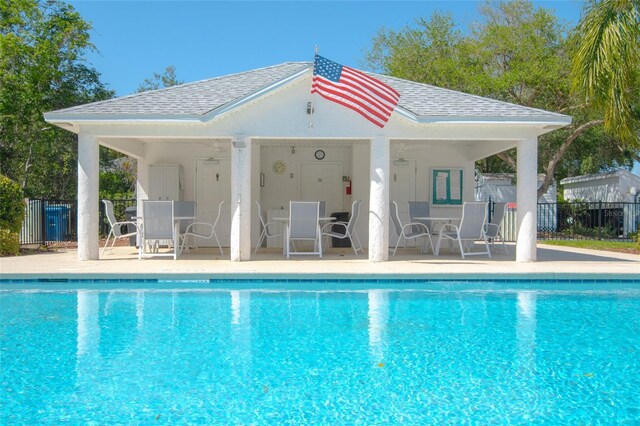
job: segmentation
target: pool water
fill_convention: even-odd
[[[0,296],[0,341],[1,345],[0,424],[148,424],[157,423],[244,424],[339,424],[546,423],[551,424],[640,423],[640,284],[553,288],[549,284],[521,286],[470,284],[463,286],[394,286],[392,282],[367,289],[366,283],[341,289],[339,285],[314,286],[315,290],[244,285],[242,290],[181,285],[181,289],[156,288],[28,290],[4,286]]]

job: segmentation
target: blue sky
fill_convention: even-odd
[[[93,24],[92,41],[100,52],[87,58],[103,76],[103,81],[120,96],[133,93],[144,79],[164,70],[167,65],[173,65],[180,80],[190,82],[290,61],[313,61],[314,46],[318,45],[322,55],[339,63],[362,68],[364,53],[371,45],[371,40],[380,28],[398,30],[413,23],[420,17],[428,18],[434,11],[451,12],[462,30],[478,19],[478,8],[484,3],[479,1],[265,1],[252,2],[248,1],[86,1],[70,1],[85,20]],[[574,0],[558,1],[535,1],[536,5],[555,10],[558,17],[570,25],[577,23],[583,2]]]

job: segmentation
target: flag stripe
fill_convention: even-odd
[[[382,82],[355,69],[341,65],[320,56],[316,55],[314,65],[314,73],[311,93],[316,93],[326,99],[356,111],[372,123],[383,128],[398,103],[400,95],[396,90]]]
[[[353,105],[357,107],[359,112],[369,118],[371,118],[382,122],[386,122],[388,120],[388,116],[377,111],[373,109],[360,99],[354,97],[344,96],[344,94],[339,91],[332,90],[327,88],[316,85],[312,93],[316,93],[325,94],[332,99],[340,99]]]
[[[369,98],[360,96],[357,92],[355,93],[340,87],[337,87],[329,81],[319,78],[318,78],[314,84],[316,86],[327,92],[353,101],[359,104],[368,111],[382,119],[386,119],[392,112],[385,110],[370,102]]]
[[[373,100],[380,104],[381,106],[389,111],[389,114],[393,110],[397,101],[395,102],[392,100],[382,96],[378,96],[368,88],[363,87],[356,82],[354,82],[348,77],[342,77],[341,81],[343,85],[350,87],[359,92],[364,96],[370,97]]]
[[[347,67],[343,68],[348,71],[354,75],[359,77],[367,83],[375,87],[386,94],[387,96],[396,100],[397,101],[401,95],[399,93],[389,86],[357,70]]]
[[[376,108],[380,113],[387,116],[391,114],[393,108],[384,105],[379,102],[376,102],[376,99],[372,98],[365,93],[360,90],[354,90],[347,86],[343,85],[336,84],[328,80],[318,77],[316,80],[315,84],[320,84],[323,86],[331,89],[338,92],[344,92],[345,96],[349,96],[356,97],[365,102]]]
[[[360,114],[369,121],[374,124],[381,128],[383,128],[387,120],[381,121],[377,121],[369,115],[362,112],[362,110],[356,106],[352,104],[335,97],[323,93],[323,92],[315,90],[311,93],[317,93],[322,97],[328,100],[339,104],[351,109]]]

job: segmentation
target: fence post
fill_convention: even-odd
[[[598,208],[598,240],[602,240],[602,201],[599,201]]]
[[[41,198],[40,203],[41,209],[40,213],[41,239],[42,239],[41,243],[42,245],[46,245],[47,237],[47,230],[45,214],[45,206],[46,200]]]

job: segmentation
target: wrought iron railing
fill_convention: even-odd
[[[537,221],[538,239],[573,240],[593,240],[632,241],[637,233],[640,222],[640,203],[610,202],[568,202],[564,203],[538,203],[537,210]],[[502,232],[506,241],[516,241],[517,233],[516,203],[511,203],[508,208],[502,224]]]

